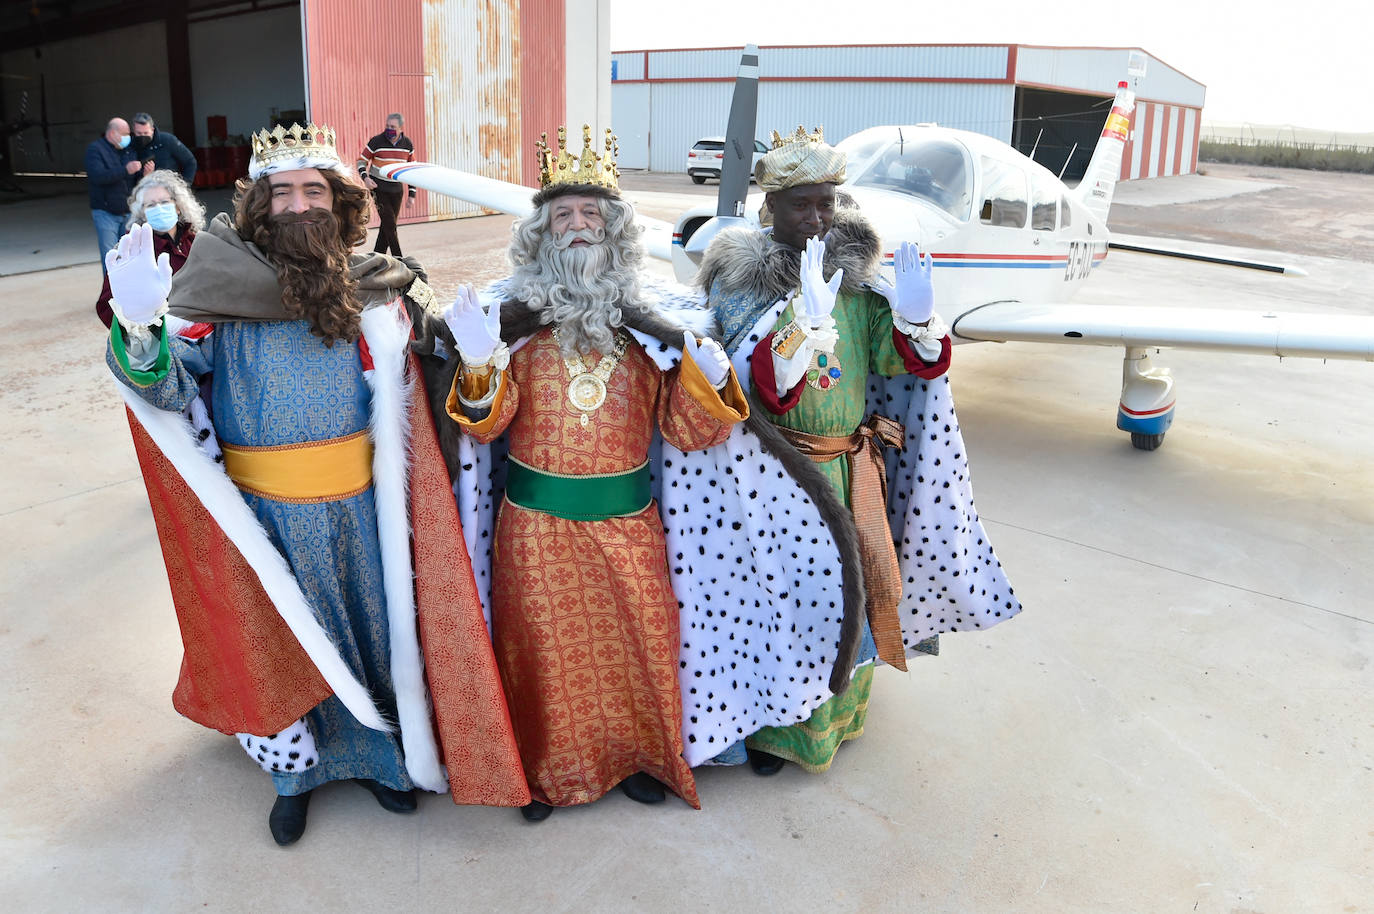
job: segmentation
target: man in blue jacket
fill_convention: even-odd
[[[143,112],[134,115],[132,130],[133,136],[132,147],[142,166],[141,176],[146,176],[154,170],[169,169],[177,171],[188,185],[192,185],[197,168],[197,163],[193,153],[174,135],[157,128],[151,115]]]
[[[130,127],[123,118],[115,117],[110,120],[102,137],[91,142],[86,149],[84,164],[88,179],[90,206],[98,240],[99,258],[103,270],[106,252],[114,248],[123,232],[129,211],[127,199],[141,172],[140,162],[130,147]]]

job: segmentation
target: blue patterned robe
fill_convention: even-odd
[[[354,434],[368,427],[370,398],[357,343],[339,342],[328,348],[305,321],[218,322],[212,334],[196,342],[170,337],[171,366],[166,376],[146,388],[131,384],[108,349],[106,358],[115,375],[153,407],[180,412],[200,391],[200,379],[213,371],[210,402],[216,434],[227,445],[262,447],[318,441]],[[248,505],[290,567],[315,614],[355,676],[370,690],[388,719],[396,720],[395,698],[390,675],[388,626],[373,488],[357,495],[332,501],[298,504],[242,493]],[[306,715],[319,749],[319,762],[303,772],[272,774],[279,795],[298,795],[332,779],[369,778],[401,791],[413,789],[397,736],[364,727],[332,695]]]

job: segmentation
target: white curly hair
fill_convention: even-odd
[[[143,196],[150,187],[161,187],[168,192],[176,206],[179,222],[189,224],[192,230],[198,232],[205,227],[205,207],[195,197],[191,189],[179,173],[166,169],[154,171],[140,180],[128,199],[130,226],[140,224],[146,221]]]

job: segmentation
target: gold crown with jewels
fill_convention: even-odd
[[[250,172],[254,178],[277,170],[288,163],[298,168],[301,159],[312,163],[305,167],[343,167],[337,150],[335,129],[312,123],[303,126],[295,122],[288,128],[278,125],[270,130],[264,129],[251,136],[252,153]]]
[[[583,124],[583,148],[580,155],[574,155],[566,150],[566,127],[558,127],[558,153],[552,152],[547,143],[547,133],[541,134],[541,138],[536,144],[540,168],[540,179],[541,189],[559,185],[592,185],[618,191],[618,168],[615,160],[618,155],[617,139],[608,128],[605,132],[604,155],[599,155],[593,151],[590,126]]]

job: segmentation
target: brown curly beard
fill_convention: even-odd
[[[365,239],[371,199],[365,190],[328,171],[323,172],[334,193],[334,211],[316,208],[302,214],[288,213],[270,215],[271,187],[266,177],[246,186],[241,185],[235,201],[235,224],[240,236],[255,243],[277,267],[277,276],[282,289],[282,302],[287,316],[310,321],[312,332],[332,347],[335,340],[355,341],[360,334],[361,303],[349,267],[349,257],[353,246]]]

